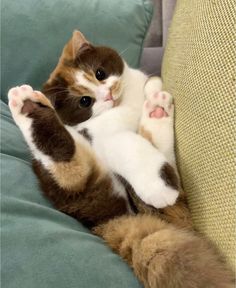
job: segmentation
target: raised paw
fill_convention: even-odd
[[[151,77],[147,82],[144,89],[146,100],[143,105],[142,117],[140,122],[139,133],[153,144],[160,152],[164,154],[169,163],[175,166],[174,148],[174,129],[173,125],[174,115],[174,109],[173,98],[170,93],[161,90],[162,88],[162,84],[160,78],[156,77]]]
[[[147,99],[144,104],[143,111],[144,109],[143,113],[145,113],[147,117],[161,119],[159,118],[168,117],[173,117],[174,108],[172,96],[167,92],[163,91],[159,91],[161,92],[154,93],[150,95],[147,95]]]
[[[10,89],[8,93],[9,105],[12,115],[17,125],[21,124],[19,122],[29,114],[40,105],[43,106],[47,106],[52,108],[52,106],[50,102],[42,93],[38,91],[34,91],[31,86],[27,85],[21,85],[23,86],[18,86]]]
[[[162,88],[162,83],[160,78],[156,77],[151,77],[147,82],[144,89],[144,92],[147,100],[145,102],[143,108],[143,114],[147,117],[160,119],[161,118],[170,116],[171,118],[173,115],[174,107],[173,103],[173,99],[170,93],[161,90]]]
[[[39,91],[34,91],[31,86],[27,85],[21,85],[23,86],[18,86],[10,89],[8,93],[9,105],[10,109],[13,114],[20,114],[18,113],[26,114],[30,113],[33,108],[36,107],[34,104],[38,103],[42,105],[52,107],[52,106],[49,100]],[[31,105],[28,103],[32,103]]]

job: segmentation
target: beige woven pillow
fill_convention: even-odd
[[[176,107],[176,146],[178,162],[183,186],[188,194],[189,203],[196,228],[208,235],[218,246],[231,264],[234,265],[235,259],[235,166],[234,158],[235,132],[235,62],[236,56],[234,47],[235,35],[234,23],[235,19],[235,0],[178,0],[173,21],[169,33],[169,37],[163,63],[162,75],[166,89],[174,95]]]

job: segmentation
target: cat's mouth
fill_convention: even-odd
[[[113,97],[111,93],[109,93],[105,98],[104,100],[105,102],[108,101],[114,101]]]

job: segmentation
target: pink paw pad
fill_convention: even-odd
[[[158,107],[153,111],[151,112],[149,116],[151,117],[149,118],[157,118],[159,119],[164,117],[168,117],[168,115],[162,107]]]

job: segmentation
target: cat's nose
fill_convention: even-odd
[[[112,93],[110,92],[109,91],[107,95],[106,95],[104,100],[107,101],[113,100]]]

